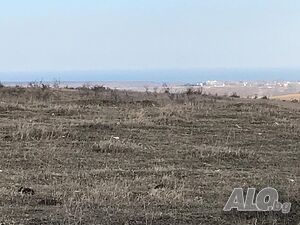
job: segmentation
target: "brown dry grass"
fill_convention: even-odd
[[[290,101],[296,100],[300,101],[300,93],[296,94],[292,94],[277,96],[272,97],[272,99],[277,99],[281,100]]]
[[[237,224],[276,224],[291,225],[299,223],[299,165],[300,107],[298,103],[279,102],[268,100],[254,100],[223,98],[196,94],[188,95],[182,94],[176,95],[126,92],[98,89],[91,90],[84,88],[78,90],[31,87],[33,88],[0,88],[0,221],[4,224]],[[261,188],[271,186],[278,189],[281,195],[281,201],[292,201],[292,212],[286,216],[280,213],[223,213],[222,209],[234,187],[252,187]],[[19,186],[32,187],[37,194],[31,196],[24,196],[18,193]],[[155,189],[158,184],[162,188]]]

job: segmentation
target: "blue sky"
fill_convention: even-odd
[[[123,0],[10,0],[0,2],[0,71],[59,71],[82,70],[150,70],[173,69],[221,68],[300,68],[300,1],[295,0]]]

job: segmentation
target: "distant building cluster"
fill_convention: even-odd
[[[255,87],[270,88],[287,87],[285,88],[291,87],[295,87],[300,86],[300,81],[295,82],[291,81],[223,81],[211,80],[207,80],[209,81],[195,83],[193,84],[186,84],[183,86],[190,86],[209,87],[235,87],[233,86],[240,87]]]

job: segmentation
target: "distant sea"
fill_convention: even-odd
[[[149,70],[119,71],[82,71],[44,72],[0,72],[0,82],[12,82],[14,83],[35,81],[52,82],[55,80],[63,82],[107,82],[116,81],[120,82],[125,81],[137,81],[163,83],[163,82],[170,83],[193,83],[211,80],[230,81],[276,81],[274,80],[283,81],[300,81],[300,69],[200,69],[198,70]]]

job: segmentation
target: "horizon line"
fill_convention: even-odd
[[[202,67],[196,68],[197,67],[193,68],[146,68],[142,69],[142,68],[115,69],[37,69],[29,70],[25,69],[5,70],[0,70],[0,73],[26,73],[31,72],[29,73],[44,72],[132,72],[147,71],[151,72],[152,71],[190,71],[211,70],[299,70],[300,72],[300,67]]]

